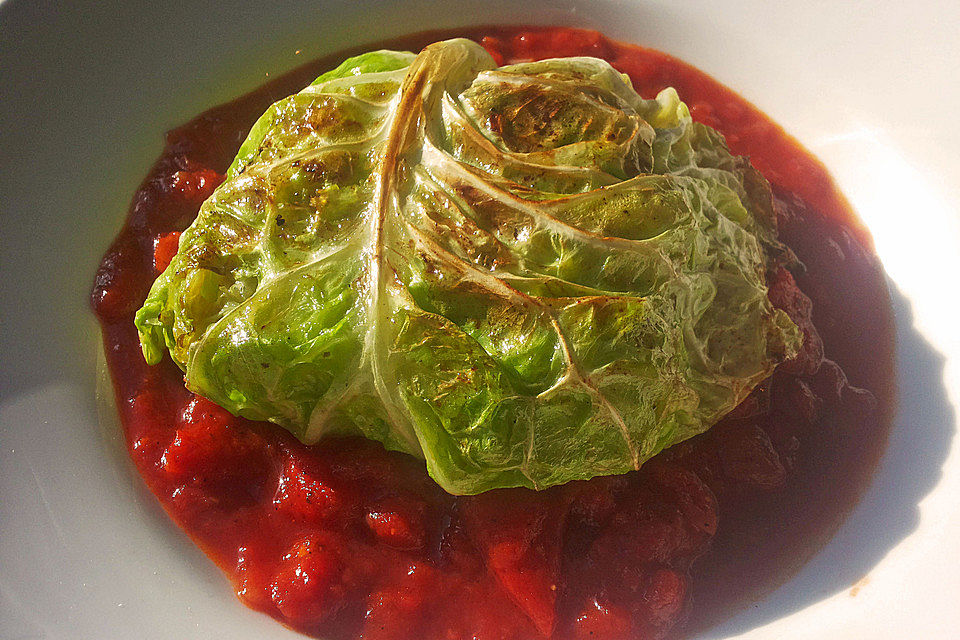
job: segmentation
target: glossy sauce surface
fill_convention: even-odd
[[[606,59],[630,76],[638,92],[649,98],[665,86],[675,86],[696,119],[723,131],[733,151],[749,156],[776,188],[781,237],[796,253],[806,268],[769,274],[770,299],[794,318],[808,334],[805,349],[795,361],[785,364],[736,411],[706,434],[666,451],[635,473],[574,483],[539,492],[511,488],[466,498],[447,495],[426,475],[422,462],[359,439],[329,440],[307,448],[276,426],[240,419],[184,389],[181,371],[168,359],[154,368],[144,364],[132,319],[156,276],[176,251],[177,238],[218,183],[253,121],[274,101],[296,91],[353,51],[319,60],[230,103],[213,109],[168,134],[165,150],[135,196],[128,221],[102,262],[93,294],[129,451],[139,473],[170,515],[224,571],[245,603],[311,635],[340,639],[605,639],[682,637],[725,616],[783,580],[828,538],[864,487],[885,443],[893,390],[891,314],[882,272],[864,233],[821,165],[754,107],[701,72],[660,52],[615,43],[591,31],[490,27],[452,33],[428,33],[363,48],[416,49],[441,38],[464,34],[481,42],[500,62],[586,54]]]

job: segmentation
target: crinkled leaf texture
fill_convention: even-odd
[[[575,479],[630,471],[661,450],[709,428],[800,346],[798,328],[766,298],[765,272],[779,250],[769,187],[744,158],[731,156],[718,132],[693,122],[672,88],[646,101],[607,62],[590,58],[557,59],[498,67],[479,45],[463,39],[430,45],[419,54],[378,51],[350,59],[297,94],[275,104],[258,120],[221,185],[181,237],[178,255],[155,283],[136,320],[147,361],[158,362],[165,346],[185,371],[187,386],[237,414],[279,424],[310,444],[329,434],[359,434],[425,459],[431,476],[452,494],[472,494],[498,487],[546,487]]]

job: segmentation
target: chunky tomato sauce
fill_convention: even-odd
[[[254,120],[273,101],[294,92],[346,54],[320,59],[231,103],[213,109],[168,134],[166,148],[137,193],[127,223],[102,261],[93,294],[129,451],[139,473],[170,515],[229,577],[242,601],[305,633],[326,638],[488,640],[675,638],[713,623],[783,580],[828,538],[865,485],[884,444],[892,395],[892,323],[882,271],[868,240],[822,166],[757,109],[703,73],[663,53],[610,41],[594,32],[560,28],[493,28],[457,32],[480,41],[500,62],[568,55],[598,55],[629,75],[640,93],[649,97],[667,85],[676,87],[695,118],[721,130],[734,150],[747,155],[775,186],[782,237],[806,266],[793,275],[783,269],[769,275],[771,301],[791,315],[808,337],[800,357],[784,365],[728,418],[707,433],[664,452],[635,473],[574,483],[540,492],[512,488],[464,498],[445,494],[426,474],[422,462],[359,439],[329,440],[307,448],[276,426],[240,419],[184,388],[181,371],[168,359],[153,368],[143,362],[133,319],[153,280],[176,252],[177,238],[215,187]],[[429,33],[381,44],[415,50],[450,33]]]

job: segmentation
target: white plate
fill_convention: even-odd
[[[100,431],[94,397],[97,332],[86,301],[98,260],[122,222],[131,194],[161,148],[162,132],[298,63],[345,46],[428,28],[495,22],[534,22],[596,27],[615,38],[660,48],[701,67],[754,102],[801,140],[827,164],[872,231],[891,280],[898,323],[901,399],[890,448],[867,495],[834,540],[789,583],[706,638],[949,638],[960,626],[960,442],[955,436],[960,384],[957,277],[960,272],[960,88],[955,69],[959,55],[960,2],[872,3],[734,1],[714,2],[437,1],[393,2],[309,1],[163,3],[142,1],[63,6],[58,3],[9,0],[0,5],[0,341],[0,638],[70,639],[296,638],[278,624],[239,605],[221,576],[167,519],[131,471],[114,430]]]

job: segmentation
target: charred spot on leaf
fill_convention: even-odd
[[[499,135],[503,133],[503,115],[497,112],[492,112],[488,118],[488,125],[491,131]]]
[[[299,167],[315,181],[332,184],[341,184],[347,182],[354,176],[356,160],[353,153],[341,150],[326,152],[322,157],[299,162]]]
[[[183,273],[196,269],[207,269],[221,275],[225,275],[229,270],[237,261],[236,256],[226,256],[220,253],[213,245],[205,243],[197,243],[189,246],[186,250],[183,263],[185,268],[180,271]]]

